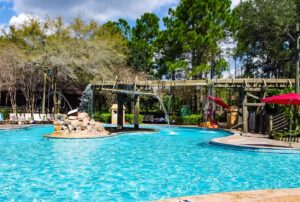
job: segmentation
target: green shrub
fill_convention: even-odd
[[[9,115],[10,111],[7,109],[0,109],[0,113],[2,113],[4,118],[5,119],[9,119]]]
[[[187,116],[182,117],[183,121],[183,124],[186,125],[195,125],[199,124],[200,120],[202,117],[201,115],[191,114],[193,115]]]
[[[99,121],[103,123],[111,123],[111,114],[109,113],[105,113],[101,114],[99,113],[95,113],[93,116],[94,120]]]
[[[109,113],[105,113],[101,114],[99,113],[95,113],[93,116],[94,120],[99,121],[103,123],[111,123],[111,114]],[[132,114],[125,114],[125,121],[131,124],[135,123],[134,122],[134,115]],[[143,115],[139,115],[139,123],[142,123],[144,117]]]
[[[182,117],[180,116],[172,116],[170,119],[172,124],[173,123],[174,123],[178,125],[196,125],[200,123],[202,116],[202,115],[193,114],[191,115]]]
[[[125,121],[131,124],[135,123],[134,122],[134,115],[132,114],[125,114]],[[139,115],[139,123],[142,123],[143,121],[144,116],[143,115]]]
[[[169,118],[170,120],[171,125],[173,123],[177,125],[182,125],[183,123],[183,118],[180,116],[172,116]]]

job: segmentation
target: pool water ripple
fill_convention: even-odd
[[[211,146],[208,143],[211,138],[226,136],[227,132],[200,129],[196,128],[160,127],[160,132],[156,134],[125,134],[109,138],[88,140],[45,140],[42,135],[53,131],[53,127],[33,127],[22,130],[0,131],[0,201],[30,201],[34,200],[55,201],[68,201],[72,200],[85,201],[146,201],[180,196],[202,194],[230,191],[277,188],[289,188],[300,187],[300,154],[288,154],[266,153],[228,149]]]

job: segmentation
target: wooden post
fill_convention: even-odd
[[[247,104],[247,93],[244,94],[243,103],[243,132],[246,133],[248,132],[248,108],[246,104]]]
[[[124,115],[123,113],[124,109],[123,110],[124,99],[124,95],[121,94],[117,94],[118,109],[117,114],[117,129],[123,129],[123,125],[124,121],[123,119]]]
[[[138,95],[136,95],[134,99],[134,127],[135,129],[139,129],[139,107],[140,103],[139,105],[140,100],[140,96]]]
[[[267,133],[270,135],[273,129],[273,116],[271,115],[269,115],[268,120]]]

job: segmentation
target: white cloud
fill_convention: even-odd
[[[178,1],[176,0],[111,0],[108,1],[106,0],[55,0],[47,1],[49,0],[14,0],[14,4],[13,9],[18,14],[22,13],[26,13],[44,18],[43,17],[47,16],[54,17],[59,15],[64,17],[68,19],[80,16],[90,19],[94,19],[98,20],[102,22],[109,20],[115,20],[121,17],[128,19],[135,19],[141,15],[145,12],[152,12],[159,9],[163,6],[172,6]]]
[[[231,8],[235,8],[241,1],[242,0],[232,0]]]
[[[19,15],[15,16],[12,17],[9,22],[9,26],[14,26],[18,28],[18,27],[27,22],[28,22],[33,19],[39,19],[37,20],[41,19],[39,17],[24,13],[20,13]]]
[[[6,26],[4,25],[6,24],[0,24],[0,36],[2,36],[4,34]]]

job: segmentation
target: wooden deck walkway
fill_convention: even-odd
[[[267,88],[280,88],[293,87],[295,80],[287,78],[288,79],[272,79],[250,78],[245,79],[224,79],[202,80],[151,80],[139,81],[141,80],[131,81],[120,80],[112,81],[91,81],[90,84],[97,87],[113,88],[117,88],[118,85],[123,86],[134,86],[134,85],[138,88],[144,88],[161,89],[173,87],[180,87],[187,86],[185,87],[193,86],[197,87],[206,86],[212,86],[218,88],[237,88],[241,87],[248,91],[260,91]]]

